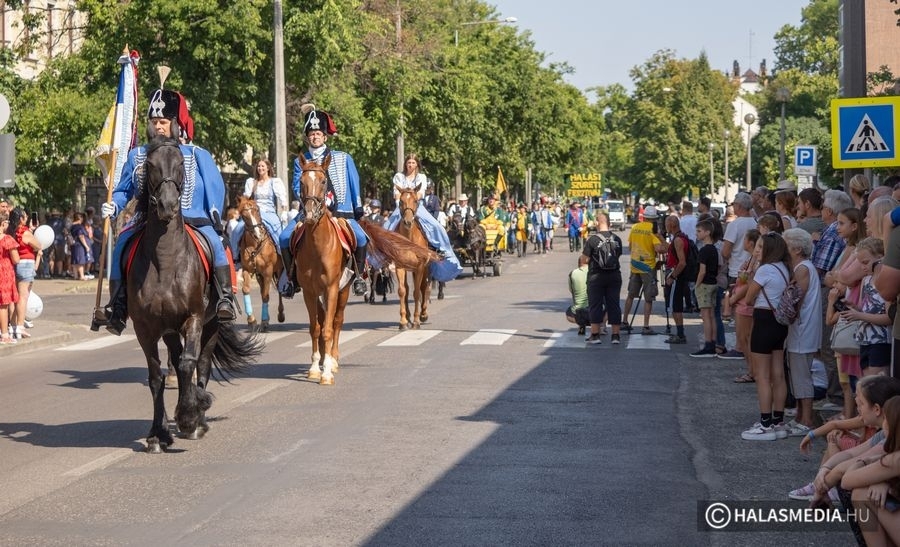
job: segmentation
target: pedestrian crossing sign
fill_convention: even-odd
[[[898,154],[900,119],[900,97],[892,96],[844,99],[831,100],[832,130],[832,156],[834,168],[858,168],[892,166],[900,165],[900,154]]]

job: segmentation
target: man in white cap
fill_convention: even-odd
[[[475,218],[475,209],[468,204],[468,197],[466,193],[461,193],[458,198],[458,202],[450,207],[447,214],[451,218],[457,215],[459,215],[463,223],[469,218]]]
[[[629,245],[631,256],[631,273],[629,281],[622,325],[622,329],[630,332],[632,328],[627,322],[627,314],[630,312],[633,300],[642,294],[645,302],[642,335],[653,335],[658,334],[649,327],[649,320],[653,303],[658,293],[658,289],[656,276],[657,254],[664,245],[664,243],[655,226],[659,215],[655,206],[649,206],[644,209],[643,216],[644,220],[634,225],[629,235]]]

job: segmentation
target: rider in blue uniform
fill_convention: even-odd
[[[335,217],[345,218],[353,229],[357,240],[354,255],[354,272],[356,277],[353,283],[353,291],[358,297],[367,293],[367,285],[361,274],[364,270],[367,251],[368,237],[356,221],[364,216],[364,212],[360,190],[359,175],[352,157],[348,153],[331,149],[325,144],[329,136],[338,133],[330,114],[313,106],[306,114],[304,125],[304,134],[308,149],[303,154],[307,161],[311,160],[321,165],[327,156],[331,156],[328,173],[334,195],[325,200]],[[290,298],[295,292],[294,267],[290,246],[291,236],[297,223],[302,222],[303,208],[301,213],[286,225],[280,236],[280,245],[285,263],[289,265],[290,271],[287,282],[281,289],[282,296]],[[299,158],[294,158],[292,188],[294,195],[302,197],[302,190],[300,182],[302,173]]]
[[[184,221],[199,230],[209,243],[213,254],[214,270],[213,282],[220,297],[216,306],[217,316],[220,321],[233,321],[235,317],[231,278],[231,270],[219,232],[221,228],[221,210],[224,205],[226,190],[221,174],[208,151],[192,144],[186,144],[192,137],[192,125],[184,99],[179,93],[165,89],[156,89],[152,95],[148,115],[148,139],[161,135],[180,139],[184,162],[185,176],[181,202]],[[119,336],[126,326],[127,312],[127,293],[122,272],[121,258],[127,244],[142,226],[144,212],[139,211],[118,236],[112,259],[110,280],[111,302],[105,309],[107,331]],[[145,177],[146,146],[140,146],[130,151],[119,182],[113,192],[113,200],[101,206],[103,217],[114,217],[125,208],[130,199],[145,191]]]

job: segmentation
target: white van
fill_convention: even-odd
[[[614,230],[624,231],[626,227],[626,223],[625,206],[623,200],[606,200],[606,210],[609,216],[610,228]]]

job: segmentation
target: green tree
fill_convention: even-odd
[[[628,175],[636,190],[642,195],[678,200],[693,186],[705,187],[709,172],[708,144],[721,142],[725,129],[733,128],[733,101],[736,95],[736,88],[722,73],[710,69],[707,58],[703,53],[695,60],[676,59],[673,52],[664,50],[657,53],[643,65],[634,68],[631,73],[635,86],[633,99],[628,107],[628,117],[631,121],[629,136],[634,145],[634,161]]]

